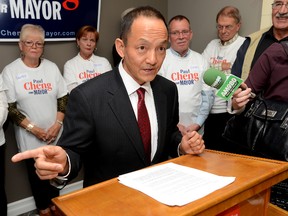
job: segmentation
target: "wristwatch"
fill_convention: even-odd
[[[61,121],[57,119],[57,123],[61,125],[62,126],[63,125],[63,121]]]
[[[30,123],[29,123],[26,128],[27,131],[30,132],[32,132],[30,131],[34,128],[34,124]]]

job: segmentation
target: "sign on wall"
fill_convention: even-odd
[[[45,41],[65,41],[74,40],[77,30],[84,25],[93,25],[99,32],[100,12],[100,8],[101,0],[0,0],[0,41],[18,41],[20,32],[22,25],[28,23],[40,25],[45,29]]]

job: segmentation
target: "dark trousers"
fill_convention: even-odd
[[[6,216],[7,214],[7,201],[5,189],[5,143],[4,145],[0,146],[0,215]]]
[[[51,199],[55,197],[59,196],[59,190],[52,186],[50,184],[49,180],[42,180],[37,176],[34,165],[35,162],[34,159],[28,159],[27,158],[26,163],[28,174],[28,176],[32,192],[35,202],[36,206],[38,210],[43,210],[47,208],[52,205],[52,203]]]

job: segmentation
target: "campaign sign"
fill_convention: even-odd
[[[41,25],[45,31],[45,41],[65,41],[74,40],[77,30],[84,25],[91,25],[95,27],[99,30],[100,14],[100,8],[101,0],[25,0],[0,0],[0,41],[18,41],[22,25],[27,23]]]
[[[239,87],[243,81],[243,80],[238,77],[234,75],[230,74],[231,75],[228,75],[225,81],[219,90],[217,90],[216,95],[222,98],[227,101],[230,100],[234,93]]]

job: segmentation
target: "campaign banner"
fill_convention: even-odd
[[[99,31],[101,0],[28,0],[0,0],[0,41],[18,41],[22,25],[27,23],[41,25],[45,31],[45,41],[66,41],[75,40],[75,36],[78,29],[84,25],[92,25]]]

